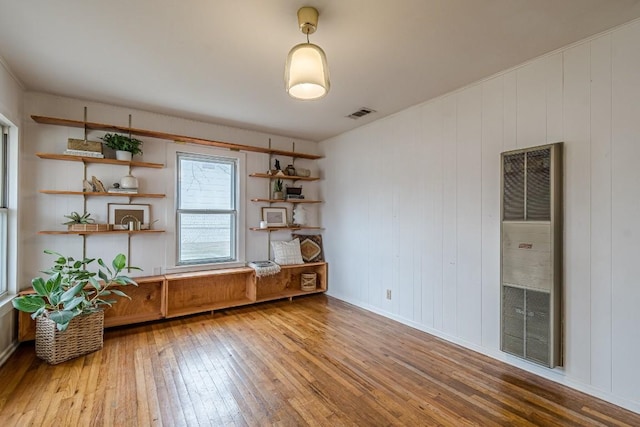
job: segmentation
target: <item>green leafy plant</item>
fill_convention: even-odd
[[[81,215],[77,212],[73,211],[75,212],[71,212],[69,215],[64,215],[64,217],[69,219],[70,220],[62,224],[64,225],[81,224],[87,224],[94,223],[94,219],[90,217],[90,213],[86,213],[86,212],[82,215]]]
[[[13,306],[20,311],[31,313],[33,319],[43,316],[55,322],[58,330],[62,331],[66,330],[71,320],[76,316],[97,311],[116,302],[108,297],[113,295],[129,298],[122,290],[111,287],[115,285],[123,286],[130,285],[138,286],[134,280],[120,273],[126,268],[140,270],[136,267],[127,267],[125,255],[121,254],[116,255],[109,268],[101,259],[97,259],[99,267],[97,272],[88,271],[86,266],[97,260],[87,258],[80,261],[53,251],[45,250],[44,252],[57,257],[52,268],[41,272],[48,275],[47,279],[40,277],[34,278],[31,283],[35,293],[19,296],[12,300]]]
[[[278,179],[274,181],[273,191],[276,192],[282,192],[283,190],[283,181],[280,179]]]
[[[106,146],[114,150],[131,152],[133,155],[144,154],[140,148],[143,143],[142,141],[137,139],[118,134],[107,133],[101,138],[104,142]]]

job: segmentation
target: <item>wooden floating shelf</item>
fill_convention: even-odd
[[[252,202],[256,202],[277,203],[322,203],[324,202],[319,200],[301,199],[265,199],[258,198],[254,199],[251,199]]]
[[[38,234],[57,235],[78,235],[101,234],[129,234],[152,233],[161,233],[166,230],[120,230],[98,231],[67,231],[69,230],[61,231],[55,231],[57,230],[49,231],[39,231]]]
[[[228,149],[255,152],[314,160],[322,158],[322,156],[289,151],[250,146],[187,136],[162,132],[106,124],[73,120],[32,115],[31,118],[38,123],[60,126],[71,127],[121,133],[167,140],[186,143],[191,143]]]
[[[159,168],[164,168],[164,164],[146,162],[130,161],[124,161],[113,159],[78,156],[61,154],[45,153],[38,152],[36,154],[39,158],[56,160],[73,161],[87,163],[96,163],[120,165],[124,165],[134,167]]]
[[[165,194],[143,193],[119,193],[97,192],[66,191],[64,190],[40,190],[39,192],[44,194],[67,195],[97,196],[117,197],[148,198],[163,198],[167,196]]]
[[[253,173],[248,176],[257,178],[276,179],[289,180],[298,181],[316,181],[320,179],[321,178],[315,177],[310,177],[288,176],[276,176],[263,173]]]
[[[269,231],[290,230],[322,230],[322,228],[320,227],[304,226],[289,226],[287,227],[272,227],[264,228],[254,227],[250,228],[250,230],[255,231]]]

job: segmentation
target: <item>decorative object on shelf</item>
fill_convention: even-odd
[[[113,224],[113,228],[119,230],[139,230],[144,228],[150,221],[150,204],[120,204],[108,203],[108,223]]]
[[[303,226],[307,224],[307,220],[306,211],[303,206],[299,205],[297,205],[293,210],[293,224]]]
[[[287,176],[296,176],[296,171],[295,167],[291,164],[289,164],[285,169],[285,171],[284,171]]]
[[[133,189],[137,190],[138,188],[138,179],[134,176],[130,174],[129,174],[120,179],[119,188],[122,189],[129,190]]]
[[[77,151],[86,153],[103,154],[103,143],[96,141],[91,141],[80,139],[68,138],[67,151]],[[87,156],[92,156],[91,154],[87,154]]]
[[[102,152],[103,148],[103,144],[99,142],[90,141],[78,139],[68,138],[67,149],[62,153],[66,155],[96,158],[105,158]]]
[[[84,179],[83,182],[83,192],[95,192],[95,188],[88,180]]]
[[[304,291],[314,291],[316,290],[317,274],[315,273],[302,273],[301,276],[301,290]]]
[[[134,195],[138,194],[138,188],[122,188],[120,184],[121,183],[114,183],[112,187],[107,190],[108,193],[115,194],[130,195]]]
[[[68,215],[64,215],[64,217],[70,219],[62,225],[83,224],[90,224],[95,222],[93,218],[89,218],[91,214],[86,212],[82,215],[77,212],[73,211]]]
[[[94,189],[94,192],[106,192],[106,190],[102,182],[94,176],[92,176],[92,180],[91,182]]]
[[[126,268],[139,270],[139,267],[127,267],[125,254],[117,254],[108,268],[101,258],[97,260],[99,265],[98,272],[89,272],[86,267],[96,259],[76,260],[53,251],[45,250],[45,253],[57,256],[53,266],[44,272],[49,278],[36,277],[32,280],[33,294],[19,296],[12,301],[13,306],[20,311],[31,313],[31,317],[36,319],[36,355],[51,364],[56,364],[100,349],[103,345],[104,308],[118,302],[107,296],[112,294],[128,298],[126,294],[113,286],[138,285],[135,281],[120,273]]]
[[[311,174],[310,170],[305,168],[296,168],[296,176],[301,177],[309,177]]]
[[[151,230],[153,225],[154,224],[159,221],[157,218],[156,220],[149,222],[151,223],[146,223],[140,224],[140,229],[143,230]]]
[[[105,231],[109,231],[113,228],[111,224],[73,224],[68,226],[68,230],[76,232],[77,231],[83,232],[85,231],[96,232]]]
[[[304,264],[302,257],[300,246],[300,240],[297,238],[290,241],[275,241],[271,242],[275,263],[282,265]]]
[[[143,154],[141,149],[142,141],[132,137],[118,134],[107,133],[101,138],[104,142],[106,146],[116,151],[116,159],[118,160],[131,161],[133,155]]]
[[[104,158],[104,156],[102,153],[86,151],[78,150],[72,150],[68,149],[63,152],[64,155],[75,156],[83,157],[98,158]]]
[[[262,221],[266,221],[267,227],[287,227],[287,208],[281,207],[262,207]]]
[[[291,196],[300,196],[302,192],[302,188],[301,186],[297,187],[295,186],[291,186],[287,185],[286,188],[286,195],[288,199]]]
[[[89,217],[91,214],[86,212],[82,215],[75,211],[67,215],[63,215],[70,220],[61,225],[68,225],[68,230],[73,231],[95,231],[93,230],[87,230],[86,226],[91,225],[96,225],[94,219]]]
[[[320,262],[324,261],[322,238],[322,235],[305,235],[293,233],[291,237],[294,238],[298,238],[300,242],[301,251],[304,262]]]
[[[262,220],[261,222],[260,220],[259,226],[261,229],[265,229],[268,228],[268,223],[266,221]]]
[[[278,179],[274,181],[273,188],[273,199],[280,200],[284,199],[283,188],[283,181],[280,179]]]
[[[248,267],[255,269],[255,274],[257,278],[274,275],[278,274],[281,270],[280,265],[270,260],[265,261],[253,261],[248,263]]]
[[[312,7],[302,7],[297,11],[299,28],[307,37],[307,42],[294,46],[288,54],[285,67],[285,89],[291,97],[303,100],[312,100],[321,98],[327,94],[330,88],[329,75],[326,56],[323,50],[318,46],[309,42],[309,34],[316,32],[318,21],[318,11]]]
[[[274,163],[274,167],[277,171],[281,170],[281,168],[280,163],[278,159],[275,159]]]

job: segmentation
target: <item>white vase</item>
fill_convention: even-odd
[[[138,187],[138,182],[137,178],[130,174],[125,176],[120,180],[120,188],[125,189],[137,189]]]
[[[128,151],[126,151],[116,150],[116,158],[117,160],[126,161],[131,161],[132,159],[132,153]]]

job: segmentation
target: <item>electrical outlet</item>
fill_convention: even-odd
[[[386,291],[386,299],[391,300],[392,296],[391,298],[391,291],[392,290],[388,289]]]

